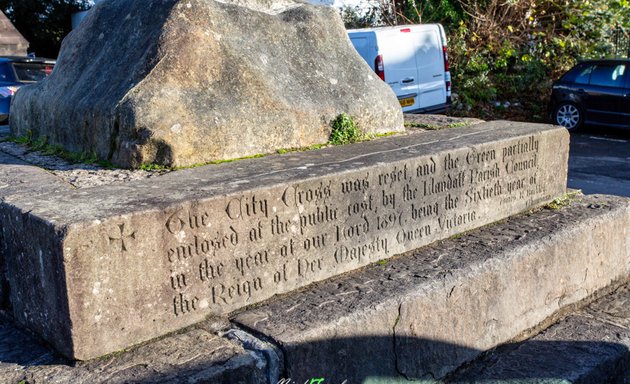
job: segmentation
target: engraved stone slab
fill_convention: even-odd
[[[0,216],[9,248],[8,266],[14,316],[20,323],[36,331],[67,356],[85,359],[112,352],[192,324],[210,315],[220,315],[394,255],[493,222],[543,203],[565,192],[569,134],[564,129],[552,126],[509,122],[493,122],[460,129],[389,138],[366,143],[186,170],[139,182],[40,196],[36,199],[13,197],[0,207]]]

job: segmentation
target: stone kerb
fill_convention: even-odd
[[[384,139],[376,142],[181,171],[155,179],[122,185],[87,189],[29,199],[16,197],[4,203],[0,210],[3,226],[8,227],[8,268],[14,317],[22,324],[36,331],[67,356],[81,360],[99,356],[185,327],[212,315],[221,315],[344,272],[501,219],[544,203],[565,192],[569,137],[563,128],[523,123],[495,122],[462,129]]]

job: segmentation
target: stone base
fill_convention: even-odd
[[[4,323],[0,327],[0,384],[26,380],[31,384],[61,382],[120,383],[124,382],[163,383],[197,382],[228,383],[301,383],[310,378],[325,378],[327,382],[403,383],[409,378],[444,376],[489,348],[508,341],[590,298],[592,293],[630,277],[630,199],[598,196],[588,197],[565,208],[527,214],[430,246],[316,285],[233,316],[232,325],[201,324],[198,328],[148,344],[127,352],[70,367],[66,361]],[[628,372],[628,315],[630,287],[626,286],[571,315],[527,342],[509,344],[451,378],[456,382],[511,383],[544,378],[554,382],[604,382],[611,377],[622,383]],[[232,329],[218,333],[223,337],[214,336],[217,329]]]
[[[565,192],[569,136],[562,127],[498,121],[456,129],[386,138],[364,143],[184,170],[145,180],[123,184],[45,193],[34,196],[15,193],[4,197],[0,211],[11,311],[17,322],[39,334],[69,358],[84,360],[114,352],[194,324],[211,315],[224,315],[259,302],[463,232],[486,225],[546,203]]]
[[[324,376],[332,382],[361,382],[376,378],[423,379],[442,378],[487,350],[508,342],[572,304],[580,302],[599,290],[630,277],[630,199],[596,196],[559,210],[546,210],[509,219],[504,223],[493,225],[390,260],[386,263],[372,265],[358,272],[328,280],[303,291],[239,314],[232,320],[239,326],[272,340],[282,348],[285,356],[285,375],[300,383],[309,378]]]
[[[531,383],[533,379],[545,379],[544,383],[553,384],[594,383],[630,383],[630,285],[625,285],[612,294],[569,316],[538,335],[524,342],[504,345],[473,364],[473,365],[451,377],[450,383],[503,383],[520,384]]]
[[[257,384],[269,382],[267,375],[268,368],[263,360],[254,354],[244,350],[239,344],[217,336],[203,329],[193,329],[181,334],[170,336],[121,354],[76,365],[60,357],[46,348],[5,320],[0,322],[0,383],[5,384],[27,383],[32,384],[63,383],[108,383],[115,384],[132,383],[157,384],[189,382],[203,384]]]

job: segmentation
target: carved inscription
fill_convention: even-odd
[[[266,190],[251,191],[168,212],[168,216],[163,225],[164,238],[167,244],[163,257],[170,271],[164,282],[171,294],[170,312],[177,317],[200,311],[204,313],[223,313],[326,278],[496,220],[507,215],[496,212],[520,204],[523,208],[549,198],[545,181],[552,177],[551,170],[541,167],[540,139],[533,136],[507,141],[502,145],[491,144],[465,148],[388,165],[379,165],[329,178],[325,177]],[[125,230],[121,227],[120,236],[109,239],[124,244]]]

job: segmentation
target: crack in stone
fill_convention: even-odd
[[[403,303],[402,302],[398,304],[397,316],[392,327],[393,336],[392,337],[392,343],[394,358],[394,367],[397,373],[406,380],[411,381],[413,380],[405,374],[400,368],[396,344],[396,339],[397,337],[396,332],[396,328],[400,321],[401,317],[402,307]]]

